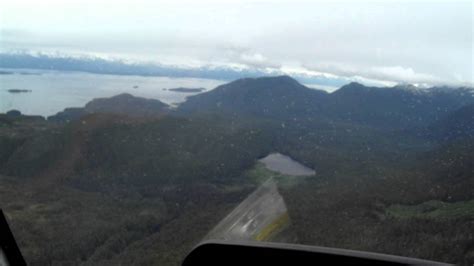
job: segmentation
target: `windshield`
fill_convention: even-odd
[[[169,1],[35,1],[3,1],[0,11],[0,204],[26,261],[31,265],[179,265],[195,245],[208,240],[280,242],[382,253],[443,262],[471,265],[474,261],[474,105],[473,72],[473,4],[469,1],[336,1]]]

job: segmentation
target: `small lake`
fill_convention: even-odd
[[[185,93],[168,89],[173,88],[203,88],[203,91],[208,91],[226,82],[224,81],[208,79],[188,78],[150,77],[141,76],[107,75],[68,71],[35,70],[31,69],[10,69],[0,68],[0,71],[13,72],[13,74],[0,74],[0,114],[15,108],[25,114],[47,116],[52,115],[68,107],[81,107],[94,98],[109,97],[123,93],[129,93],[135,96],[157,99],[168,104],[175,104],[185,101],[187,96],[200,93],[196,91]],[[13,94],[11,90],[19,92]]]
[[[278,153],[272,153],[265,157],[259,160],[259,161],[263,163],[267,169],[286,175],[299,176],[310,176],[315,174],[315,170],[305,166],[294,160],[288,156]]]

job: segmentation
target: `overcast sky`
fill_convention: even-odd
[[[88,54],[160,63],[195,66],[206,65],[225,65],[280,69],[290,73],[297,71],[396,82],[420,83],[473,84],[473,18],[474,8],[471,2],[442,1],[432,2],[395,1],[345,2],[332,3],[323,1],[301,2],[297,1],[212,1],[95,1],[90,0],[72,1],[24,1],[20,0],[6,1],[0,0],[0,47],[3,51],[26,50],[72,54]]]

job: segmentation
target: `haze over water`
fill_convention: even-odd
[[[226,82],[222,81],[209,79],[187,78],[151,77],[139,76],[106,75],[76,72],[56,71],[21,69],[0,69],[4,71],[14,72],[14,74],[0,75],[0,113],[4,113],[15,108],[25,114],[46,116],[53,115],[68,107],[81,107],[94,98],[109,97],[122,93],[129,93],[135,96],[157,99],[168,104],[183,102],[187,97],[198,93],[186,93],[169,91],[163,89],[175,88],[179,87],[212,89]],[[32,90],[31,92],[23,93],[9,93],[10,89]]]

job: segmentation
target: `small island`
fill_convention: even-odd
[[[11,75],[15,73],[8,71],[0,71],[0,75]]]
[[[23,75],[41,75],[41,73],[29,72],[18,72],[18,74]]]
[[[9,89],[8,92],[11,93],[27,93],[32,92],[31,90],[23,89]]]
[[[186,88],[180,87],[178,88],[172,88],[168,89],[169,91],[185,93],[194,93],[206,91],[205,90],[204,88]]]

